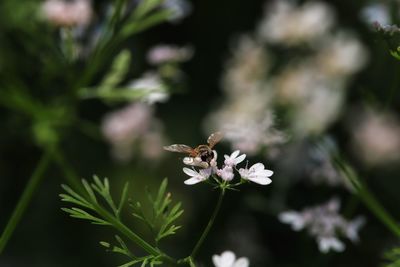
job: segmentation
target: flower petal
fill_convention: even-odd
[[[213,255],[212,258],[213,264],[216,266],[214,267],[219,267],[223,266],[221,264],[221,256],[217,255]]]
[[[249,180],[255,183],[262,185],[267,185],[271,183],[273,181],[270,178],[257,176],[258,177],[254,177],[250,176],[249,178],[248,176],[248,180]]]
[[[199,176],[199,173],[192,169],[185,167],[184,166],[183,171],[184,173],[188,175],[193,177],[195,176]]]
[[[257,171],[265,169],[264,165],[261,163],[257,163],[252,166],[250,168],[251,171]]]
[[[184,181],[185,184],[188,185],[192,185],[202,182],[202,180],[196,177],[191,177],[193,178],[190,178]]]
[[[231,251],[226,251],[221,254],[221,263],[220,267],[228,267],[232,266],[235,261],[235,254]]]
[[[235,165],[236,165],[242,162],[246,158],[246,154],[242,154],[242,155],[236,158],[235,161]]]
[[[273,175],[273,171],[269,170],[265,170],[267,169],[263,170],[259,170],[258,172],[254,173],[254,176],[258,176],[269,177]]]
[[[201,176],[205,179],[206,179],[210,176],[212,172],[212,168],[211,167],[206,169],[201,169],[199,172],[200,176]]]
[[[335,251],[340,252],[344,251],[345,247],[345,246],[341,241],[334,237],[322,237],[324,238],[320,238],[318,242],[320,252],[326,253],[330,251],[331,249]]]
[[[305,227],[305,222],[302,215],[299,213],[295,211],[287,211],[279,214],[279,220],[284,223],[291,224],[293,230],[295,231],[299,231]]]
[[[239,173],[243,179],[247,179],[248,175],[249,175],[249,171],[248,169],[240,168],[239,171]]]
[[[241,150],[237,150],[233,152],[230,156],[231,158],[235,158],[239,155],[240,151]]]
[[[243,257],[242,257],[238,259],[233,266],[234,267],[248,267],[249,265],[249,260],[247,258]]]

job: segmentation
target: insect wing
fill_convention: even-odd
[[[168,146],[164,146],[163,148],[168,151],[182,153],[186,153],[191,154],[193,152],[193,148],[190,147],[186,145],[182,144],[175,144]]]
[[[209,143],[210,148],[213,148],[215,145],[216,144],[223,138],[223,134],[221,132],[218,132],[211,134],[207,140],[208,145]]]

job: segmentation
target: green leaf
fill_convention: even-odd
[[[123,50],[115,58],[109,71],[104,78],[100,84],[98,88],[99,91],[104,91],[104,90],[108,91],[115,87],[116,86],[123,80],[129,69],[129,67],[131,60],[131,55],[129,51],[127,50]]]
[[[111,244],[110,246],[110,243],[103,241],[98,242],[100,243],[100,245],[104,246],[102,247],[110,248]]]
[[[169,195],[165,196],[165,194],[168,183],[167,179],[164,179],[161,184],[159,189],[158,192],[157,196],[154,202],[154,207],[156,207],[156,211],[160,210],[161,208],[165,207],[165,202],[167,202],[169,198]]]
[[[384,256],[385,259],[391,263],[389,263],[384,265],[384,267],[400,267],[400,247],[397,247],[385,253]]]
[[[395,58],[398,60],[400,60],[400,53],[399,49],[400,47],[398,47],[397,50],[389,50],[390,54]]]
[[[140,260],[134,260],[132,261],[131,261],[122,265],[117,266],[120,267],[128,267],[132,266],[137,263],[139,263],[142,261]]]
[[[140,89],[135,88],[134,90],[128,87],[108,88],[101,91],[96,89],[95,87],[91,87],[87,88],[83,88],[79,90],[79,97],[83,99],[87,99],[98,98],[109,101],[129,101],[140,100],[147,96],[151,92],[147,89]]]
[[[138,6],[136,8],[132,15],[132,18],[130,19],[137,20],[138,20],[142,18],[154,9],[161,4],[164,0],[147,0],[145,1],[140,1]]]
[[[382,223],[398,237],[400,237],[400,226],[394,218],[386,210],[384,206],[379,202],[375,196],[370,190],[365,182],[363,182],[353,168],[338,155],[335,155],[334,160],[335,164],[342,173],[345,178],[353,185],[355,192],[377,218],[381,220]]]
[[[60,194],[61,200],[78,206],[80,207],[62,208],[62,210],[74,218],[86,220],[93,224],[110,226],[116,230],[128,239],[148,253],[150,255],[139,259],[133,255],[124,241],[120,236],[116,235],[115,238],[119,245],[113,246],[107,242],[102,241],[100,244],[115,253],[124,254],[132,260],[126,264],[131,265],[141,262],[152,263],[156,264],[158,262],[155,259],[160,256],[171,259],[170,257],[162,253],[159,249],[147,242],[141,237],[126,226],[121,220],[120,215],[123,205],[127,200],[128,183],[125,184],[121,192],[121,196],[119,197],[118,208],[115,206],[114,201],[110,193],[110,184],[107,178],[101,180],[98,176],[93,176],[93,183],[89,183],[85,180],[81,180],[83,188],[80,192],[86,191],[88,194],[80,195],[67,186],[61,185],[67,194]],[[138,213],[133,215],[148,223],[147,218],[143,215],[143,211],[139,202],[134,206],[138,208]],[[155,226],[149,223],[149,227],[153,228]]]
[[[85,211],[81,209],[77,208],[71,208],[73,209],[66,208],[62,208],[62,210],[70,214],[71,217],[81,219],[88,220],[95,224],[102,225],[110,225],[110,223],[109,223],[104,220],[92,215]]]
[[[156,25],[166,21],[170,18],[172,14],[171,10],[160,10],[162,11],[155,12],[149,16],[139,21],[133,20],[135,21],[128,22],[122,29],[119,34],[119,38],[125,39],[126,38],[134,34],[138,33]]]
[[[84,186],[84,187],[88,193],[90,197],[93,202],[97,203],[97,200],[95,195],[91,187],[88,182],[84,179],[82,179],[82,183]]]
[[[118,218],[120,215],[120,213],[127,199],[128,190],[129,186],[129,183],[125,183],[124,187],[122,191],[120,200],[118,206],[117,211],[118,209]]]
[[[142,221],[147,225],[154,236],[154,240],[156,244],[162,239],[168,236],[176,233],[176,231],[182,226],[171,225],[183,214],[183,210],[181,208],[181,203],[177,203],[173,205],[172,209],[168,209],[172,202],[171,195],[168,191],[167,193],[168,180],[164,179],[161,184],[159,188],[155,197],[147,189],[147,199],[153,210],[153,214],[147,214],[143,211],[142,204],[139,202],[129,204],[133,210],[132,215]]]
[[[92,206],[89,201],[88,201],[75,192],[69,187],[65,185],[61,185],[61,187],[70,195],[64,194],[60,194],[60,197],[62,197],[62,201],[65,201],[77,204],[85,207],[92,208]]]

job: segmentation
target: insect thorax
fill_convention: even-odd
[[[211,161],[214,157],[214,153],[210,148],[209,146],[205,145],[201,145],[197,147],[198,154],[202,161],[209,163],[211,162]]]

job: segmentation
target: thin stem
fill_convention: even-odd
[[[221,189],[217,204],[209,221],[200,238],[192,251],[192,252],[190,255],[190,259],[194,259],[198,251],[205,239],[209,232],[211,228],[220,209],[225,192],[225,189]]]
[[[154,256],[163,255],[160,251],[149,244],[123,224],[113,216],[107,211],[102,208],[101,206],[94,203],[92,203],[97,213],[101,216],[107,221],[110,222],[113,227],[139,246],[143,248],[145,251]]]
[[[192,257],[189,257],[189,266],[192,267],[196,267],[195,263],[194,262]]]
[[[185,265],[185,266],[189,265],[191,267],[196,267],[196,265],[192,257],[193,256],[189,256],[187,257],[177,261],[178,265]]]
[[[33,196],[38,187],[44,178],[44,174],[50,162],[51,156],[52,154],[50,150],[47,150],[42,156],[37,166],[29,180],[18,202],[16,207],[13,212],[1,236],[0,241],[0,254],[2,253],[7,243],[11,237],[17,225],[21,219]]]
[[[362,199],[369,208],[375,215],[378,218],[391,230],[393,234],[395,234],[399,239],[400,237],[400,229],[399,225],[394,219],[379,202],[375,197],[368,189],[364,187],[363,192],[359,193]]]
[[[366,185],[358,176],[352,168],[340,158],[336,156],[335,163],[344,174],[344,175],[350,182],[353,186],[356,192],[360,198],[375,216],[385,225],[386,225],[389,230],[395,235],[400,238],[400,226],[390,214],[386,210],[382,205],[376,198]]]
[[[72,34],[72,28],[68,27],[64,29],[64,32],[66,36],[65,43],[64,42],[65,56],[66,58],[69,63],[73,62],[74,58],[74,40]]]
[[[399,75],[394,75],[394,80],[391,84],[391,87],[389,93],[386,97],[386,99],[384,105],[384,110],[388,110],[390,107],[393,101],[394,95],[395,97],[396,89],[398,88],[399,80]],[[397,64],[396,65],[395,69],[397,73],[397,71],[399,68]]]

